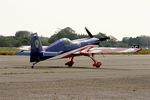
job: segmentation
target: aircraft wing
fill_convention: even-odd
[[[72,57],[72,55],[79,55],[94,54],[102,54],[117,53],[126,53],[130,52],[128,53],[133,52],[137,52],[141,50],[141,48],[119,48],[105,47],[100,47],[90,46],[86,46],[81,48],[65,53],[61,54],[51,59],[65,58]]]
[[[141,50],[141,48],[121,48],[107,47],[95,47],[90,49],[86,52],[89,53],[100,53],[104,54],[111,53],[124,53],[137,52]]]

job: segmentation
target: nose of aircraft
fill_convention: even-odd
[[[91,39],[92,38],[94,37],[90,31],[85,27],[85,29]],[[102,37],[97,38],[100,40],[98,41],[104,41],[108,39],[110,39],[110,37],[106,37],[108,36],[102,38]]]

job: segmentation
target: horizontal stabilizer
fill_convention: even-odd
[[[16,55],[23,56],[30,56],[30,52],[17,52]]]

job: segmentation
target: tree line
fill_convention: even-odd
[[[106,41],[104,41],[99,44],[100,46],[111,47],[129,47],[134,45],[138,45],[143,48],[149,48],[150,44],[150,36],[146,36],[142,35],[144,36],[138,36],[134,38],[132,37],[124,37],[121,41],[117,41],[117,40],[114,36],[110,36],[110,39]],[[18,47],[24,45],[30,45],[30,36],[32,33],[33,32],[25,31],[17,31],[15,34],[15,36],[0,36],[0,47]],[[58,30],[58,31],[54,33],[51,37],[47,37],[39,36],[41,41],[43,45],[48,45],[58,40],[59,39],[64,38],[68,38],[72,40],[76,39],[85,38],[89,38],[89,36],[84,34],[77,34],[72,28],[68,27],[66,27],[66,28]],[[104,33],[99,32],[99,33],[94,36],[97,37],[104,37],[107,35]]]

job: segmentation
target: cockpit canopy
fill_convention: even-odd
[[[72,45],[73,44],[71,40],[67,38],[63,38],[51,44],[46,50],[47,51],[53,51],[55,52],[64,51],[68,49],[65,47]]]
[[[73,44],[71,40],[67,38],[63,38],[59,40],[62,41],[63,41],[66,47],[67,46]]]

